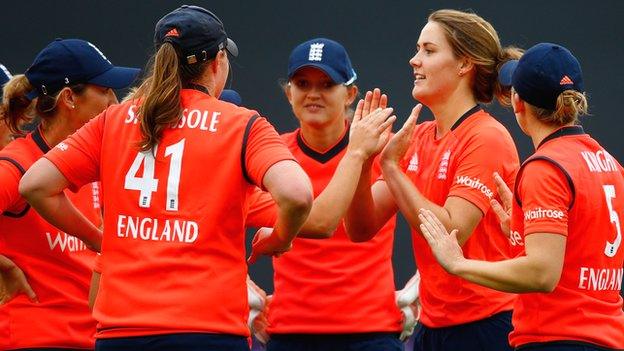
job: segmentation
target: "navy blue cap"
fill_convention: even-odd
[[[225,49],[233,56],[238,56],[238,49],[234,41],[228,38],[221,20],[213,13],[199,6],[194,6],[184,5],[179,8],[169,13],[160,19],[156,25],[155,30],[154,41],[157,48],[164,43],[169,42],[175,45],[180,51],[183,61],[188,64],[192,64],[205,61],[214,58],[220,50]]]
[[[540,43],[527,50],[519,60],[512,60],[504,64],[499,71],[499,82],[505,86],[512,86],[523,100],[537,107],[555,111],[558,96],[565,90],[574,90],[582,93],[584,89],[581,67],[579,62],[568,49],[559,45],[550,43]]]
[[[227,102],[229,102],[238,106],[240,106],[242,102],[242,99],[240,95],[234,90],[228,89],[224,89],[218,99]]]
[[[26,70],[25,74],[34,89],[27,96],[32,99],[38,96],[56,93],[65,86],[87,83],[115,89],[119,89],[127,87],[135,80],[140,70],[136,68],[119,67],[113,66],[110,62],[96,46],[86,41],[78,39],[57,39],[48,45],[39,53],[30,67]]]
[[[8,70],[4,65],[0,64],[0,88],[9,81],[12,77],[11,73]]]
[[[326,73],[335,83],[348,85],[352,83],[357,79],[357,75],[353,68],[349,57],[344,47],[336,41],[324,38],[317,38],[305,42],[297,46],[292,52],[289,58],[288,67],[288,79],[292,78],[295,73],[300,69],[304,67],[314,67],[319,69]]]

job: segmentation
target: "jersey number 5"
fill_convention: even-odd
[[[138,153],[125,176],[124,188],[130,190],[136,190],[140,191],[138,203],[140,207],[149,208],[151,204],[152,193],[158,190],[159,180],[154,178],[155,166],[155,160],[154,155],[157,151],[158,146],[154,146],[153,154],[151,150]],[[169,167],[169,172],[167,180],[167,188],[166,211],[178,211],[178,195],[183,153],[185,142],[185,138],[178,142],[165,148],[165,157],[171,156],[171,161]],[[143,165],[143,175],[139,178],[137,174],[141,165]]]
[[[613,210],[612,199],[616,197],[615,191],[615,187],[612,185],[603,185],[603,189],[605,193],[607,203],[610,214],[610,221],[615,225],[617,234],[615,239],[613,243],[607,241],[604,252],[606,256],[610,257],[614,257],[617,252],[620,245],[621,245],[622,237],[619,218],[617,212]]]

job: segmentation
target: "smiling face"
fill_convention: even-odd
[[[289,81],[289,85],[286,89],[286,94],[295,115],[301,124],[316,128],[321,128],[333,125],[344,123],[346,116],[346,110],[353,102],[357,93],[357,89],[353,86],[347,87],[342,84],[337,84],[333,82],[331,78],[320,69],[312,67],[305,67],[298,70]]]
[[[435,22],[428,22],[422,29],[416,48],[416,54],[411,58],[409,62],[413,69],[414,79],[414,86],[412,92],[412,96],[417,100],[428,106],[434,104],[452,94],[460,85],[461,78],[460,73],[462,66],[462,61],[454,56],[453,50],[445,35],[442,27]]]

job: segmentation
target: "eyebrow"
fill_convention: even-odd
[[[416,43],[417,48],[418,47],[431,46],[438,46],[437,44],[430,42],[425,42],[421,44]]]

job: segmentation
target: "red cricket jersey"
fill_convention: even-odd
[[[0,306],[0,349],[42,348],[47,347],[93,349],[96,323],[88,309],[87,300],[94,255],[83,242],[59,230],[47,222],[19,196],[18,185],[22,174],[50,148],[38,129],[25,137],[14,141],[0,152],[0,253],[13,261],[23,270],[29,283],[39,299],[39,303],[31,303],[25,295],[20,295],[6,304]],[[97,226],[101,225],[101,216],[98,185],[94,183],[85,185],[76,193],[66,192],[71,201]]]
[[[561,278],[553,292],[520,294],[516,303],[513,316],[514,331],[510,335],[510,343],[515,347],[531,343],[555,341],[578,341],[618,349],[624,349],[624,321],[623,302],[620,293],[623,274],[624,250],[622,243],[622,230],[624,226],[620,217],[624,212],[624,170],[620,164],[579,126],[561,128],[543,140],[534,155],[524,162],[518,174],[511,225],[512,231],[522,238],[534,233],[551,233],[566,236],[566,248]]]
[[[281,257],[273,259],[275,289],[269,311],[270,333],[282,334],[289,333],[323,334],[379,332],[398,332],[401,328],[401,315],[395,303],[395,291],[393,270],[391,262],[395,221],[394,216],[371,241],[355,244],[347,237],[343,222],[329,239],[313,239],[297,238],[293,244],[293,249]],[[300,130],[281,135],[291,151],[311,179],[315,197],[323,191],[333,176],[340,161],[345,154],[348,143],[348,129],[336,145],[323,152],[318,152],[307,145],[300,134]],[[272,226],[276,218],[275,205],[270,196],[265,193],[252,202],[248,218],[248,226]],[[374,180],[381,173],[377,162],[374,169]]]
[[[141,137],[135,100],[112,106],[46,155],[59,169],[74,187],[96,179],[101,179],[106,207],[101,262],[101,282],[94,312],[98,325],[97,338],[122,337],[186,332],[221,333],[247,336],[249,332],[246,322],[248,312],[246,282],[247,271],[244,236],[245,202],[249,187],[261,185],[265,172],[276,162],[293,158],[271,125],[253,111],[224,102],[196,90],[183,89],[181,93],[182,116],[177,124],[163,131],[162,139],[153,152],[139,152],[136,146]]]
[[[517,152],[512,139],[506,128],[477,105],[462,116],[444,137],[436,140],[436,124],[432,121],[421,123],[416,128],[414,142],[407,152],[402,164],[407,175],[426,198],[442,207],[449,196],[461,197],[475,205],[483,212],[484,216],[462,248],[465,256],[471,259],[494,261],[504,260],[515,254],[505,235],[501,232],[500,225],[494,212],[490,210],[490,199],[499,198],[493,178],[493,172],[498,172],[508,185],[512,185],[519,162]],[[420,299],[422,306],[421,323],[433,328],[457,325],[486,318],[502,311],[511,310],[516,295],[501,292],[477,285],[447,273],[437,262],[424,238],[418,228],[412,228],[413,247],[417,266],[421,274]]]

